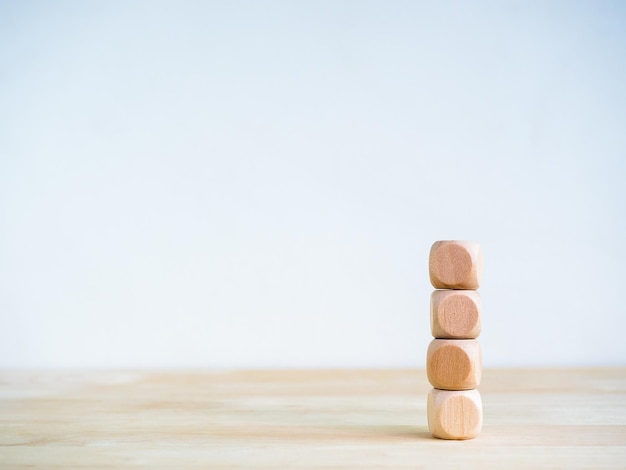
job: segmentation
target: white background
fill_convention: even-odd
[[[0,367],[423,367],[429,334],[427,255],[433,240],[459,238],[480,241],[485,251],[483,348],[485,366],[626,365],[626,290],[626,6],[620,2],[317,2],[32,2],[0,2]]]

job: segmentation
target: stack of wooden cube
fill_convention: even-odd
[[[427,370],[428,380],[434,388],[429,393],[427,406],[428,426],[434,437],[445,439],[470,439],[479,435],[482,425],[482,401],[477,388],[481,380],[482,358],[480,343],[476,339],[481,331],[481,300],[477,291],[482,277],[482,251],[478,243],[466,241],[437,241],[432,246],[429,259],[429,271],[431,283],[436,290],[431,294],[431,329],[434,340],[430,343],[427,354]]]

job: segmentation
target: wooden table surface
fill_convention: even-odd
[[[484,426],[482,434],[472,441],[442,441],[431,438],[426,427],[426,395],[429,389],[423,370],[330,371],[166,372],[42,372],[8,371],[0,372],[0,468],[110,468],[114,467],[171,468],[355,467],[386,468],[626,468],[626,369],[619,369],[485,370],[481,390],[484,406]]]

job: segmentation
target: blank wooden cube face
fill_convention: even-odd
[[[475,388],[480,384],[482,369],[482,356],[480,344],[476,339],[463,340],[435,339],[430,343],[427,353],[427,372],[428,380],[434,388],[449,390],[467,390]]]
[[[434,437],[442,439],[470,439],[476,437],[481,431],[483,418],[482,403],[479,390],[453,391],[433,389],[428,396],[427,405],[428,427]]]
[[[429,258],[429,269],[430,279],[433,286],[438,289],[469,289],[474,290],[479,288],[482,277],[482,251],[478,243],[467,241],[437,241],[432,245]]]
[[[436,338],[459,339],[472,339],[479,336],[481,329],[481,311],[482,303],[478,292],[470,290],[435,290],[431,295],[431,329],[432,335]]]

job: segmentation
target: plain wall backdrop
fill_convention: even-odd
[[[483,349],[485,366],[626,365],[626,326],[626,6],[623,2],[527,1],[515,2],[283,1],[165,2],[147,1],[55,2],[1,1],[0,14],[0,367],[423,367],[430,335],[427,257],[433,240],[472,239],[482,243],[485,255]]]

